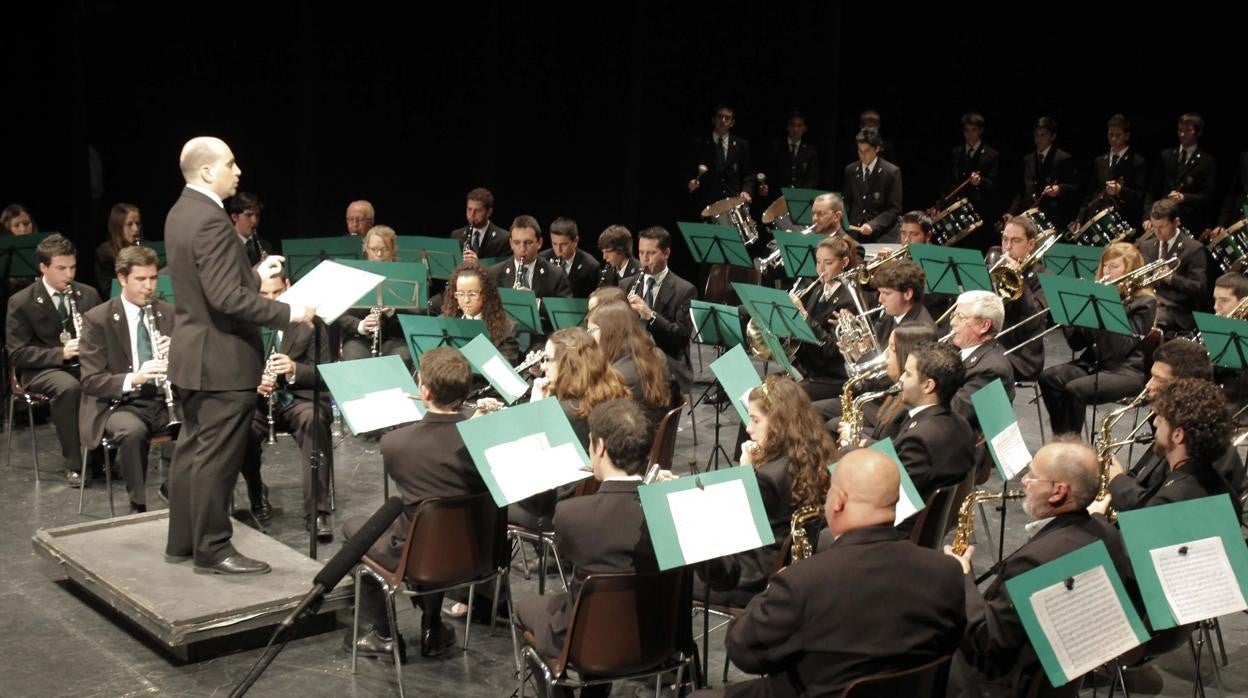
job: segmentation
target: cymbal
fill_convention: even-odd
[[[701,213],[701,217],[706,218],[712,218],[729,211],[745,203],[745,200],[741,197],[731,197],[719,200],[705,207]]]
[[[766,225],[770,225],[779,217],[789,212],[787,202],[783,196],[781,196],[768,206],[761,216],[761,222]]]

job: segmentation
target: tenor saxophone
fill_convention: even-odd
[[[807,535],[805,527],[808,522],[824,517],[824,506],[816,504],[800,506],[792,515],[790,535],[791,539],[791,564],[807,559],[813,554],[813,547]]]
[[[1017,490],[1009,491],[1005,493],[976,490],[967,495],[958,509],[957,524],[951,546],[952,551],[959,556],[965,552],[974,536],[975,514],[974,508],[978,503],[999,499],[1022,499],[1026,493]]]

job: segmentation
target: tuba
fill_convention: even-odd
[[[1024,492],[1016,490],[1003,493],[977,490],[967,495],[959,507],[955,532],[951,545],[951,549],[954,554],[961,555],[966,551],[974,535],[974,506],[982,502],[999,499],[1021,499],[1025,496]]]
[[[805,505],[795,510],[791,518],[790,536],[791,540],[791,565],[806,559],[813,555],[813,547],[807,535],[806,526],[809,522],[822,518],[824,514],[824,506],[816,504],[811,505]]]

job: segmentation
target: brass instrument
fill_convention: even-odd
[[[764,339],[763,334],[764,330],[759,327],[755,320],[751,317],[746,326],[746,338],[749,350],[754,357],[764,361],[769,361],[773,358],[771,350]],[[822,277],[815,280],[798,294],[794,304],[805,319],[808,315],[800,299],[806,295],[814,288],[822,283]],[[781,343],[787,356],[790,360],[795,357],[800,344],[799,340],[792,337],[786,337]]]
[[[1015,301],[1022,297],[1023,291],[1025,274],[1036,262],[1040,261],[1053,245],[1058,242],[1060,237],[1054,232],[1047,232],[1038,238],[1036,248],[1019,263],[1017,269],[1008,264],[1008,255],[1002,254],[1001,258],[989,268],[989,272],[993,287],[997,294],[1005,301]]]
[[[987,501],[1001,499],[1021,499],[1025,496],[1024,492],[1016,490],[1003,493],[977,490],[967,495],[959,507],[957,518],[957,524],[951,546],[952,552],[957,555],[963,555],[974,537],[974,509],[977,504]]]
[[[1235,319],[1248,320],[1248,297],[1244,297],[1228,314],[1227,317]]]
[[[1136,442],[1136,434],[1148,421],[1147,417],[1139,422],[1128,435],[1126,439],[1116,442],[1112,440],[1112,430],[1125,414],[1147,402],[1149,396],[1146,388],[1125,405],[1114,410],[1104,417],[1099,426],[1096,444],[1096,451],[1099,469],[1099,486],[1096,500],[1103,500],[1108,494],[1109,471],[1113,457],[1123,446]]]
[[[160,349],[162,337],[155,323],[155,312],[150,298],[144,306],[144,322],[152,344],[153,358],[167,362],[168,358]],[[163,392],[169,417],[168,428],[176,437],[181,425],[181,420],[178,414],[176,399],[171,382],[167,376],[158,382]]]
[[[1140,290],[1158,283],[1176,272],[1180,264],[1178,256],[1173,256],[1164,260],[1156,260],[1126,274],[1113,281],[1100,280],[1099,282],[1115,286],[1124,300],[1131,298]]]
[[[782,251],[774,241],[770,244],[776,248],[766,257],[754,260],[754,265],[757,271],[761,274],[767,274],[776,270],[785,268]],[[814,232],[815,228],[813,224],[797,232],[803,235],[809,235]]]
[[[813,555],[813,547],[807,535],[805,527],[809,522],[822,518],[825,514],[823,505],[812,504],[814,505],[804,505],[795,510],[791,518],[791,528],[790,532],[791,544],[790,554],[791,558],[790,565],[806,559]]]
[[[274,382],[273,390],[266,396],[267,406],[267,425],[268,429],[267,442],[269,445],[276,443],[275,424],[275,408],[277,388],[276,384],[277,376],[276,372],[272,366],[272,360],[277,351],[276,335],[273,339],[262,376]]]
[[[838,320],[835,331],[837,346],[845,360],[847,372],[851,374],[857,374],[881,364],[884,359],[884,353],[880,347],[869,319],[869,314],[865,312],[853,278],[845,280],[845,284],[859,314],[853,315],[844,315]]]
[[[850,438],[840,440],[840,447],[849,446],[863,429],[863,416],[861,410],[862,403],[857,402],[853,394],[855,389],[863,383],[883,377],[887,375],[887,367],[877,367],[851,376],[845,382],[842,389],[842,410],[841,423],[849,425]]]
[[[873,276],[878,268],[890,262],[904,258],[910,258],[910,253],[908,246],[903,246],[871,261],[859,265],[853,269],[842,272],[841,276],[847,276],[854,279],[860,285],[864,286],[870,284]]]

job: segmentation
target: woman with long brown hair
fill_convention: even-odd
[[[97,278],[97,286],[101,292],[103,298],[110,297],[112,281],[116,276],[114,267],[117,254],[123,248],[140,243],[142,232],[141,212],[137,206],[127,203],[117,203],[111,209],[108,224],[108,239],[95,249],[95,270]]]
[[[516,365],[519,360],[519,350],[516,338],[516,324],[505,312],[496,286],[484,267],[475,262],[464,262],[455,268],[448,281],[441,307],[441,316],[448,317],[479,319],[484,322],[490,340],[510,364]]]
[[[626,303],[611,302],[596,306],[587,316],[587,332],[596,339],[606,358],[619,373],[637,401],[656,425],[668,409],[672,407],[672,379],[668,369],[666,356],[654,343],[653,339],[638,320],[636,313]]]
[[[1123,301],[1134,336],[1084,328],[1063,328],[1067,342],[1074,351],[1083,351],[1073,361],[1047,368],[1041,373],[1040,386],[1054,434],[1081,432],[1084,425],[1086,405],[1109,402],[1138,394],[1145,384],[1143,337],[1155,323],[1157,311],[1157,299],[1151,288],[1139,288]],[[1111,283],[1144,265],[1143,257],[1136,247],[1129,243],[1112,243],[1104,248],[1096,274],[1100,283]]]
[[[740,608],[766,587],[783,540],[790,532],[791,518],[795,510],[803,506],[823,504],[830,478],[827,467],[836,460],[836,446],[805,391],[786,375],[776,374],[767,377],[762,385],[751,391],[748,397],[749,420],[746,428],[751,439],[743,444],[741,464],[753,467],[758,480],[761,498],[775,539],[774,544],[719,559],[712,567],[709,581],[711,602]],[[694,598],[703,599],[706,591],[702,578],[695,580]]]
[[[631,393],[619,372],[613,367],[600,347],[585,329],[574,327],[557,331],[548,338],[545,345],[544,376],[535,380],[531,399],[536,400],[549,396],[557,398],[583,446],[588,450],[588,415],[596,405],[614,399],[630,397]]]

